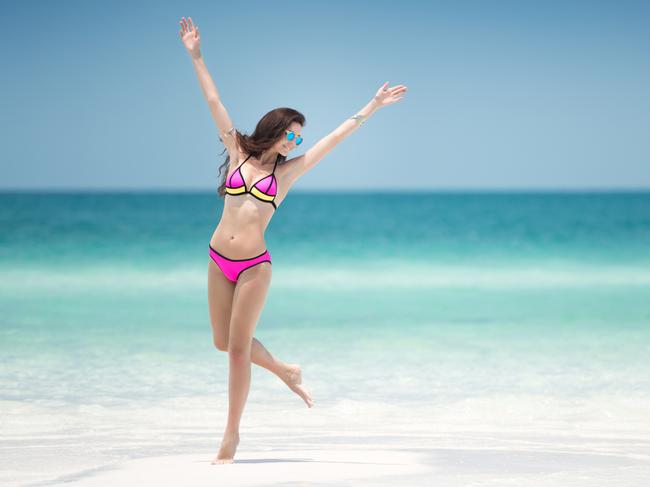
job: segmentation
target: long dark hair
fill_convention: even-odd
[[[242,133],[235,129],[232,135],[238,143],[243,152],[257,158],[261,157],[264,151],[270,148],[277,142],[279,138],[284,136],[284,130],[288,129],[292,122],[296,122],[303,126],[305,125],[305,119],[304,115],[296,110],[289,108],[283,107],[274,109],[265,114],[258,122],[252,135],[247,135]],[[225,197],[225,184],[230,162],[230,157],[229,153],[224,162],[219,168],[219,175],[221,175],[221,180],[217,191],[220,197]],[[276,160],[277,165],[282,164],[287,158],[278,152]],[[220,173],[225,169],[223,176]],[[218,139],[223,142],[221,138]]]

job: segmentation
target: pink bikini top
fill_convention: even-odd
[[[240,168],[251,156],[250,154],[226,180],[225,189],[226,193],[232,195],[242,195],[248,193],[252,195],[258,199],[272,204],[275,210],[277,207],[274,201],[277,193],[277,182],[274,174],[277,163],[277,159],[272,173],[253,184],[249,192],[248,190]]]

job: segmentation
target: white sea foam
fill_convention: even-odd
[[[365,263],[357,266],[324,266],[315,264],[307,266],[277,266],[273,269],[272,286],[276,289],[329,289],[333,290],[352,289],[411,289],[418,290],[431,288],[502,289],[545,288],[571,288],[609,286],[650,286],[650,266],[606,265],[546,264],[510,266],[459,265],[393,263],[387,262],[374,265]],[[10,294],[30,291],[60,293],[70,293],[90,291],[133,292],[148,290],[166,291],[204,290],[207,282],[207,269],[168,267],[157,269],[137,269],[126,266],[98,266],[61,270],[44,268],[38,269],[6,269],[0,272],[0,292]]]

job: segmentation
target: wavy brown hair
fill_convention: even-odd
[[[258,122],[253,133],[249,135],[244,134],[235,129],[233,135],[239,146],[243,152],[257,158],[261,157],[262,153],[274,145],[284,134],[292,122],[296,122],[304,127],[306,121],[304,115],[296,110],[289,108],[284,107],[274,109],[265,114]],[[221,178],[220,184],[217,191],[220,197],[225,197],[225,184],[230,162],[230,155],[228,154],[224,162],[219,168],[219,174]],[[286,157],[278,153],[276,160],[277,165],[284,163]],[[225,169],[223,176],[220,173]],[[220,155],[226,150],[225,148]],[[218,139],[223,142],[221,138]]]

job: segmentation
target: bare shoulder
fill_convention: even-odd
[[[278,182],[279,192],[277,196],[279,200],[278,204],[282,201],[290,189],[296,181],[298,172],[296,169],[300,163],[300,160],[305,157],[301,155],[287,160],[276,168],[276,178]]]
[[[286,160],[283,164],[279,165],[276,171],[279,176],[285,177],[289,177],[293,174],[295,174],[297,169],[300,165],[304,163],[304,153],[303,155],[297,156],[290,159]]]
[[[233,127],[232,131],[224,135],[224,137],[220,139],[226,148],[228,152],[230,159],[230,164],[236,163],[240,159],[241,155],[241,148],[237,140],[237,137]]]
[[[241,152],[239,149],[234,153],[229,150],[229,158],[227,167],[225,169],[226,179],[234,171],[239,164],[242,159]]]
[[[229,168],[234,168],[242,160],[244,155],[240,146],[237,142],[233,140],[226,146],[228,151],[229,157]]]

